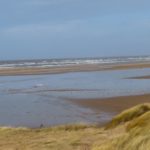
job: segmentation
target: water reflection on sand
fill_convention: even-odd
[[[118,96],[125,95],[129,95],[149,93],[150,89],[150,80],[143,80],[127,79],[128,77],[137,76],[149,75],[150,69],[140,69],[136,70],[111,71],[91,72],[87,72],[46,75],[26,76],[14,76],[0,77],[0,125],[15,126],[21,126],[38,127],[42,124],[45,126],[60,124],[72,123],[81,122],[91,123],[104,122],[108,120],[112,117],[113,113],[112,114],[105,112],[96,112],[88,108],[83,108],[75,105],[70,102],[69,99],[76,98],[96,98]]]

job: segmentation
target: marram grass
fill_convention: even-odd
[[[112,121],[102,128],[95,126],[90,126],[82,124],[76,125],[70,125],[54,127],[37,129],[20,128],[0,127],[0,150],[149,150],[150,148],[150,104],[143,104],[134,107],[130,109],[126,110],[114,118],[113,117]]]
[[[142,115],[145,114],[145,113],[150,111],[150,104],[143,104],[139,105],[124,111],[120,114],[113,118],[112,121],[111,121],[107,124],[105,128],[108,129],[113,128],[121,124],[123,124],[127,122],[131,121],[135,118],[137,118]]]

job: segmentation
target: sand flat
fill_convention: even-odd
[[[1,68],[0,71],[0,76],[4,76],[21,75],[32,75],[49,74],[57,74],[61,73],[76,72],[83,72],[96,71],[113,70],[120,70],[133,69],[150,68],[150,62],[141,63],[137,62],[139,63],[132,63],[114,64],[95,64],[77,65],[53,67],[33,67],[27,68],[23,67],[11,68]]]
[[[150,75],[146,75],[148,76],[140,76],[125,78],[128,79],[150,79]]]
[[[147,103],[149,103],[150,101],[150,94],[145,94],[143,95],[136,95],[126,96],[122,96],[106,98],[87,99],[80,99],[72,100],[72,102],[80,106],[90,108],[97,111],[100,111],[119,113],[124,110],[134,106],[138,104]]]

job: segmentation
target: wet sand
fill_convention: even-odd
[[[135,80],[125,80],[125,78],[137,76],[139,79],[139,76],[149,75],[149,69],[144,68],[150,68],[150,62],[148,63],[121,64],[93,65],[84,65],[60,67],[38,68],[30,68],[0,69],[0,75],[2,76],[0,82],[0,100],[1,98],[0,105],[0,125],[23,126],[34,127],[38,127],[42,124],[46,126],[78,122],[97,123],[103,123],[108,121],[117,113],[128,108],[138,104],[146,102],[150,102],[150,94],[144,95],[137,95],[134,94],[149,93],[150,91],[150,80],[146,80],[141,81]],[[125,94],[136,95],[135,96],[112,97],[118,95],[127,95]],[[17,75],[42,75],[37,77],[33,76],[14,76]],[[66,73],[68,72],[77,72],[79,73],[62,74],[58,73]],[[108,96],[113,98],[101,98]],[[50,76],[44,74],[55,74]],[[71,97],[71,103],[69,102]]]
[[[132,107],[138,104],[145,103],[149,103],[150,101],[150,94],[147,94],[143,95],[139,95],[127,96],[123,96],[108,98],[91,99],[80,99],[72,100],[73,103],[83,107],[90,108],[94,110],[102,112],[102,111],[112,113],[119,113],[124,110],[128,108]]]
[[[148,76],[140,76],[127,78],[125,79],[150,79],[150,78],[149,74]]]
[[[113,64],[99,64],[81,65],[66,66],[60,67],[39,67],[25,68],[21,67],[17,68],[1,68],[0,71],[0,76],[5,76],[22,75],[33,75],[50,74],[57,74],[61,73],[76,72],[83,72],[96,71],[113,70],[120,70],[133,69],[150,68],[150,62],[147,62],[143,63],[133,63]]]

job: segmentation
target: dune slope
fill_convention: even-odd
[[[34,129],[22,128],[18,128],[0,127],[0,148],[3,150],[19,150],[17,149],[26,150],[126,150],[130,149],[135,150],[148,150],[150,146],[150,104],[148,103],[146,104],[139,105],[127,110],[126,110],[112,119],[112,121],[105,125],[103,128],[95,125],[91,126],[81,124],[75,125],[71,125],[61,126],[48,128]]]

